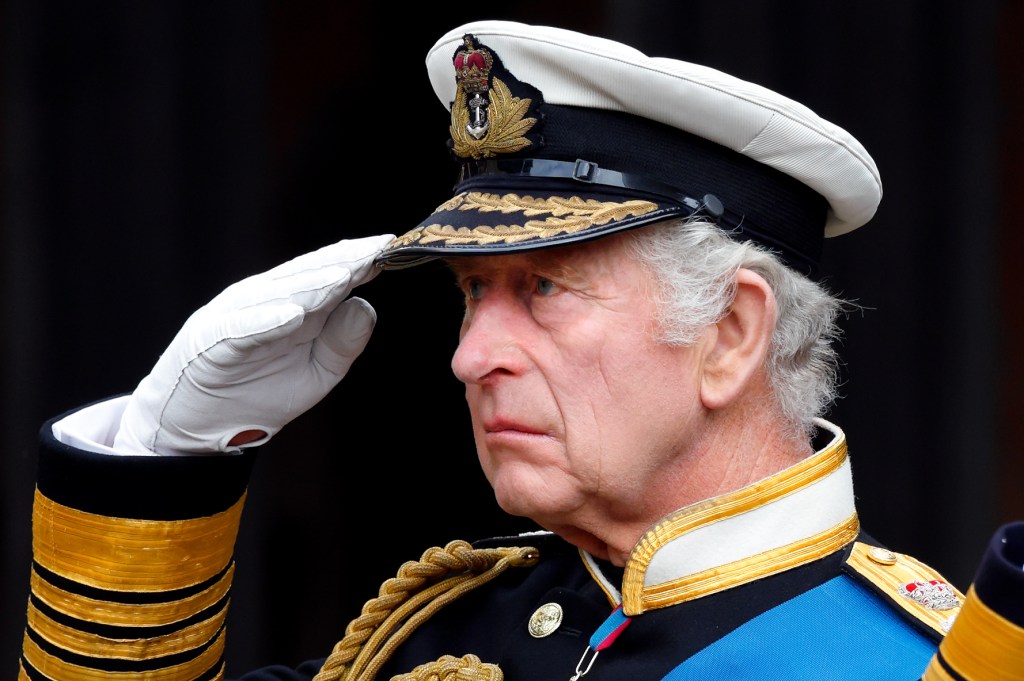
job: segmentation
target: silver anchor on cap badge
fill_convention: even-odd
[[[480,139],[485,136],[489,127],[489,123],[487,119],[487,107],[488,101],[478,93],[467,103],[472,113],[472,122],[466,126],[467,131],[476,139]]]
[[[488,113],[489,100],[485,95],[489,92],[490,86],[489,81],[491,69],[493,65],[493,57],[488,50],[477,47],[470,36],[465,36],[464,41],[465,49],[457,52],[454,61],[457,83],[463,90],[468,100],[466,104],[471,113],[471,121],[465,126],[467,131],[473,138],[480,140],[486,135],[489,128]]]

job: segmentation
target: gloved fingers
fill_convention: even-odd
[[[214,319],[237,310],[255,309],[261,306],[273,306],[288,302],[297,304],[310,313],[324,307],[332,308],[347,296],[351,288],[351,270],[342,266],[325,266],[318,269],[305,269],[274,278],[255,276],[233,285],[224,291],[193,316],[198,320],[204,316]]]
[[[230,310],[268,303],[290,300],[311,311],[322,307],[331,309],[350,294],[353,288],[372,280],[381,270],[373,264],[376,255],[393,237],[389,234],[354,240],[343,240],[293,259],[265,272],[248,277],[229,286],[199,311],[218,315]]]
[[[382,270],[374,264],[376,258],[386,245],[394,239],[394,235],[384,234],[348,242],[345,249],[353,259],[351,283],[353,287],[362,285],[374,279]]]
[[[332,374],[340,378],[346,374],[354,361],[366,347],[376,322],[376,314],[369,302],[357,297],[352,297],[340,304],[328,317],[318,338],[314,340],[312,350],[312,360]]]
[[[307,270],[315,270],[331,266],[341,266],[353,271],[352,279],[355,285],[362,284],[376,276],[380,270],[372,266],[374,258],[394,237],[391,233],[356,239],[345,239],[323,247],[317,250],[301,255],[270,270],[266,274],[270,279],[284,277]]]
[[[220,317],[217,331],[211,341],[196,349],[196,353],[215,365],[224,368],[278,354],[301,342],[292,338],[306,320],[306,309],[289,301],[245,310],[231,311]]]
[[[234,369],[250,372],[252,379],[281,370],[275,363],[268,363],[273,358],[299,352],[309,357],[308,353],[312,353],[312,360],[338,377],[343,376],[354,360],[365,348],[376,321],[376,313],[368,302],[360,298],[351,298],[336,306],[322,325],[300,306],[288,302],[226,313],[221,317],[216,341],[198,349],[196,353],[208,365],[228,374]],[[299,350],[295,348],[311,343],[313,349]],[[265,367],[256,367],[254,363],[265,363]]]

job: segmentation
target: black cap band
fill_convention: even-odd
[[[656,195],[681,204],[692,210],[699,210],[706,202],[697,200],[681,189],[645,176],[603,168],[599,164],[578,158],[575,162],[528,158],[527,159],[471,160],[462,164],[455,190],[459,191],[472,185],[466,184],[473,178],[482,176],[505,175],[521,177],[538,177],[570,179],[589,185],[598,185],[639,191],[649,195]]]

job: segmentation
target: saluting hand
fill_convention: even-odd
[[[151,371],[140,383],[129,400],[114,444],[116,449],[138,453],[183,454],[221,452],[264,443],[288,423],[321,400],[343,378],[368,341],[377,318],[374,310],[364,299],[349,296],[353,288],[373,279],[379,271],[372,260],[394,236],[381,235],[335,243],[233,284],[190,316]]]

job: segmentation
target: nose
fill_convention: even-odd
[[[495,380],[502,376],[518,374],[524,370],[525,360],[522,345],[528,326],[527,315],[520,302],[513,296],[506,293],[493,292],[467,310],[462,326],[459,344],[452,358],[452,368],[456,377],[465,384],[481,384]]]

